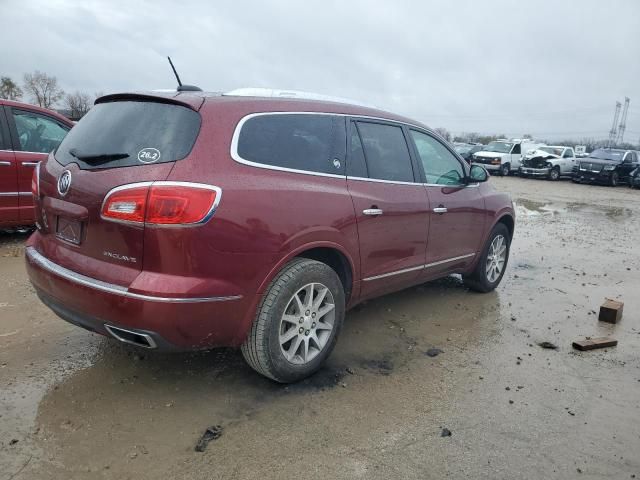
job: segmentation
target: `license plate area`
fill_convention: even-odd
[[[83,237],[83,223],[77,220],[67,218],[59,215],[56,222],[56,237],[62,240],[79,246]]]

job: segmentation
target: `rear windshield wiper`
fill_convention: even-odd
[[[77,149],[70,149],[69,154],[78,159],[92,165],[99,165],[110,161],[123,159],[131,156],[127,153],[122,152],[120,153],[109,153],[91,154],[78,152]]]

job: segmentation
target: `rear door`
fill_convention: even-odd
[[[200,114],[187,106],[134,98],[96,104],[68,134],[56,152],[41,164],[37,214],[44,240],[40,242],[45,256],[70,269],[101,280],[127,286],[142,269],[144,226],[102,219],[101,212],[103,202],[108,193],[117,187],[138,182],[150,182],[167,179],[175,161],[181,161],[190,155],[200,128]]]
[[[69,130],[68,126],[63,124],[52,117],[41,113],[22,108],[8,108],[9,129],[13,132],[14,147],[16,162],[19,197],[20,219],[22,224],[32,224],[34,219],[33,199],[31,193],[31,182],[34,170],[38,163],[46,159],[48,154],[56,148],[64,138]]]
[[[426,268],[423,275],[425,279],[438,277],[464,268],[473,262],[480,249],[484,231],[485,203],[477,184],[467,184],[463,181],[466,176],[465,166],[449,148],[427,132],[410,129],[410,135],[413,141],[413,147],[424,171],[429,202],[431,207],[429,229],[426,254]]]
[[[0,104],[0,226],[7,226],[19,223],[19,194],[17,178],[17,171],[15,157],[10,140],[8,125],[5,114],[5,108]]]
[[[429,217],[427,196],[419,178],[419,173],[411,158],[404,128],[397,124],[382,122],[354,120],[350,122],[349,147],[350,153],[347,164],[347,183],[355,208],[359,239],[362,279],[361,292],[362,298],[371,297],[403,288],[416,280],[425,263],[425,254]]]

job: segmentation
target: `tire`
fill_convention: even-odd
[[[507,228],[503,223],[498,223],[493,229],[485,245],[474,271],[469,275],[463,276],[463,280],[466,286],[477,292],[486,293],[495,289],[501,281],[507,266],[509,257],[511,239]],[[499,243],[498,239],[500,236],[503,240],[503,244],[505,248],[502,266],[496,277],[490,278],[487,272],[490,252],[495,241]]]
[[[610,183],[610,186],[615,187],[619,184],[619,174],[615,171],[613,171],[611,175],[609,183]]]
[[[510,164],[507,163],[500,166],[499,172],[501,176],[508,176],[510,172]]]
[[[333,350],[344,320],[345,310],[345,295],[342,283],[335,271],[324,263],[303,258],[297,258],[285,266],[270,284],[259,306],[252,326],[247,338],[241,348],[243,356],[249,365],[258,373],[277,382],[290,383],[304,379],[317,371]],[[317,306],[313,305],[320,295],[325,295]],[[308,298],[312,299],[311,307],[306,303]],[[328,310],[325,314],[319,314],[324,310]],[[290,340],[283,341],[288,335]]]
[[[559,180],[560,176],[560,172],[559,167],[555,166],[557,167],[553,167],[549,173],[549,179],[553,181],[555,181]]]

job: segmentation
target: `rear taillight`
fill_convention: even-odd
[[[38,163],[35,167],[32,175],[31,186],[31,191],[33,196],[37,199],[39,195],[39,176],[40,164],[38,161]]]
[[[222,190],[218,187],[203,184],[183,182],[149,182],[120,186],[108,193],[103,203],[101,214],[103,219],[119,222],[139,224],[164,225],[192,225],[206,222],[213,213],[220,201]]]

